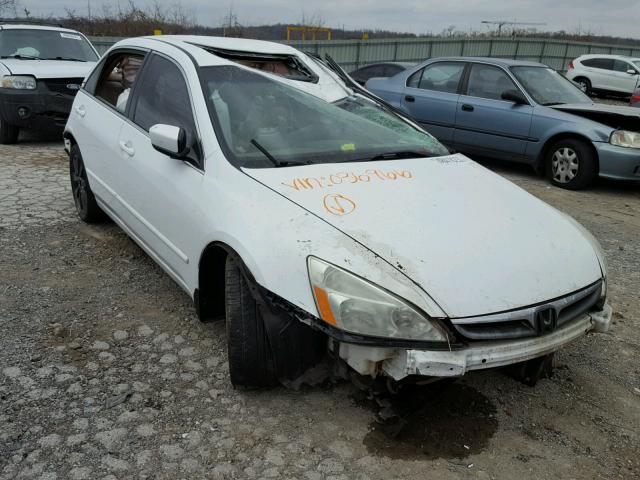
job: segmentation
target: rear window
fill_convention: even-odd
[[[278,75],[288,79],[316,83],[319,77],[297,57],[295,55],[279,54],[265,54],[221,49],[199,45],[195,45],[217,56],[254,69]]]

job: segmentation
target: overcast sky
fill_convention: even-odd
[[[637,15],[640,10],[640,0],[459,0],[450,2],[439,0],[294,0],[263,0],[248,2],[221,0],[159,0],[161,4],[168,6],[179,4],[188,12],[192,12],[199,23],[211,26],[220,25],[232,6],[239,22],[246,25],[299,22],[303,16],[321,18],[326,26],[366,29],[380,28],[410,32],[418,34],[428,32],[438,33],[454,24],[458,30],[482,30],[488,28],[481,24],[480,20],[514,20],[524,22],[547,22],[539,29],[576,31],[580,28],[594,34],[622,36],[640,38],[640,28]],[[86,14],[88,2],[94,12],[101,12],[103,3],[114,8],[120,3],[125,6],[129,0],[41,0],[18,0],[22,7],[26,7],[35,15],[63,15],[66,7],[74,10],[79,14]],[[134,0],[138,6],[149,6],[152,0]]]

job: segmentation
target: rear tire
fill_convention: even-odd
[[[14,144],[17,142],[19,134],[19,127],[9,124],[1,118],[0,121],[0,144]]]
[[[73,198],[77,213],[81,220],[87,223],[96,223],[105,220],[106,216],[98,205],[90,187],[81,153],[77,144],[72,146],[69,156],[70,162],[70,176]]]
[[[574,82],[579,85],[581,89],[584,93],[588,95],[592,95],[592,86],[590,80],[586,78],[582,77],[574,78]]]
[[[567,138],[559,141],[552,145],[548,150],[545,159],[546,171],[550,182],[555,186],[571,190],[577,190],[586,188],[593,183],[598,174],[598,167],[596,155],[590,145],[583,140]]]
[[[229,371],[231,383],[236,386],[260,388],[271,387],[278,383],[276,376],[270,345],[265,326],[256,301],[252,295],[242,270],[241,260],[237,256],[230,254],[227,258],[225,268],[225,305]]]

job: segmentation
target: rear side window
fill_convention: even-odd
[[[608,70],[613,70],[613,59],[603,58],[592,58],[581,61],[583,65],[588,67],[601,69]]]
[[[464,70],[464,63],[448,63],[440,62],[427,66],[423,71],[418,86],[421,89],[452,93],[456,93]]]
[[[481,64],[473,64],[470,73],[468,83],[468,95],[470,96],[496,100],[501,100],[502,93],[508,90],[517,90],[517,87],[504,70],[494,66]]]
[[[145,58],[143,54],[128,52],[114,52],[103,62],[103,68],[96,70],[89,79],[87,83],[87,91],[91,92],[93,87],[94,75],[99,74],[98,79],[95,85],[94,95],[113,107],[121,113],[125,113],[129,100],[130,94],[135,83]]]
[[[149,63],[145,70],[144,77],[137,91],[135,103],[133,110],[133,121],[143,129],[148,132],[151,126],[158,124],[165,124],[184,128],[187,134],[187,145],[195,145],[196,131],[188,88],[182,72],[174,63],[159,55],[154,55],[149,59]]]

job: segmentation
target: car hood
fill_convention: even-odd
[[[640,131],[640,111],[636,108],[625,106],[621,106],[593,103],[595,104],[568,104],[556,105],[549,107],[551,108],[595,121],[616,129],[620,128],[635,131]]]
[[[338,229],[382,258],[429,294],[451,318],[500,312],[550,300],[580,289],[600,279],[602,274],[593,244],[565,215],[499,176],[461,155],[436,158],[340,164],[325,164],[296,167],[244,170],[246,174]]]
[[[31,75],[38,79],[61,78],[85,78],[95,65],[95,62],[82,62],[51,60],[31,60],[9,59],[2,59],[0,62],[14,75]]]

